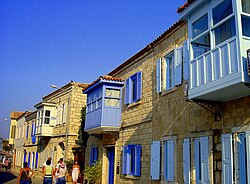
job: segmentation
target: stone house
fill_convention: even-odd
[[[25,128],[24,142],[24,146],[23,144],[24,150],[24,161],[28,162],[29,167],[33,170],[37,170],[38,168],[38,164],[39,160],[38,155],[38,142],[36,138],[36,127],[37,115],[37,111],[33,111],[35,112],[28,113],[25,117],[26,121],[25,120],[25,125],[24,130]]]
[[[227,183],[247,183],[250,179],[249,171],[250,165],[247,161],[250,157],[249,137],[250,85],[250,60],[249,27],[245,23],[249,22],[250,12],[247,1],[226,0],[214,1],[197,0],[188,2],[177,10],[180,15],[181,19],[155,40],[129,59],[105,76],[94,81],[84,92],[88,95],[86,117],[85,130],[91,134],[86,152],[86,164],[90,165],[98,159],[102,161],[102,183]],[[112,82],[118,83],[117,91],[109,90]],[[116,99],[116,102],[102,102],[107,98]],[[103,116],[112,112],[112,116],[104,121]],[[114,124],[113,119],[117,116],[121,116]],[[98,93],[98,85],[102,87],[102,92]],[[109,108],[109,112],[104,110],[104,107]],[[100,99],[101,106],[97,106]],[[114,106],[117,111],[113,112]]]
[[[52,157],[52,165],[56,165],[58,160],[62,158],[66,160],[74,159],[73,148],[78,144],[79,138],[79,133],[81,124],[80,120],[81,112],[82,107],[86,105],[86,95],[82,93],[82,89],[87,86],[87,84],[71,82],[62,87],[57,89],[53,92],[43,97],[41,102],[35,105],[37,109],[36,132],[36,141],[38,141],[38,159],[39,157],[38,167],[42,167],[42,166],[49,156]],[[82,161],[80,159],[80,164],[83,165]]]
[[[17,125],[17,120],[16,122],[17,118],[18,118],[22,115],[23,115],[24,112],[17,112],[13,111],[12,113],[11,111],[10,118],[11,122],[10,123],[9,141],[9,145],[11,146],[11,150],[14,151],[14,141],[16,137],[16,133],[17,127],[16,129]]]

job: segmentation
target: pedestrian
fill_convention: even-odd
[[[59,162],[58,160],[57,165],[53,172],[54,178],[54,183],[56,183],[58,178],[57,167],[59,165],[60,161]]]
[[[57,166],[56,171],[57,175],[58,173],[57,177],[58,177],[56,184],[66,184],[66,179],[65,177],[67,169],[66,165],[63,161],[63,158],[60,158],[59,163]]]
[[[5,169],[5,171],[6,173],[9,168],[10,160],[9,162],[8,158],[6,158],[4,163]]]
[[[80,173],[80,165],[79,167],[78,162],[76,159],[74,162],[74,166],[73,164],[71,172],[72,174],[73,184],[76,184]]]
[[[43,178],[43,184],[52,184],[53,178],[53,167],[51,165],[51,160],[47,160],[46,162],[46,166],[44,167]]]
[[[34,173],[35,172],[28,167],[28,163],[26,162],[23,163],[23,168],[21,168],[19,173],[18,175],[17,184],[30,184],[31,182],[31,178],[33,177]]]
[[[47,166],[46,163],[49,159],[51,161],[51,165],[53,168],[52,159],[49,155],[48,159],[44,162],[42,169],[42,173],[44,173],[44,168]]]

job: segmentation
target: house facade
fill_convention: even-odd
[[[250,179],[248,158],[250,158],[249,136],[250,110],[250,90],[249,86],[250,78],[250,70],[249,13],[249,1],[224,0],[218,1],[195,0],[188,2],[177,10],[180,15],[181,19],[155,40],[129,59],[108,74],[110,81],[118,79],[125,83],[118,86],[123,88],[119,93],[113,92],[109,94],[102,91],[100,95],[93,98],[98,92],[97,86],[83,92],[87,94],[87,105],[85,130],[91,134],[86,152],[86,164],[90,166],[97,160],[101,160],[102,166],[102,183],[226,183],[248,183]],[[110,111],[117,103],[103,105],[111,109],[108,113],[101,109],[99,113],[91,113],[99,110],[98,99],[104,99],[110,97],[119,99],[122,103],[118,105],[121,111]],[[115,129],[111,117],[105,125],[102,117],[110,112],[114,113],[111,116],[120,116],[120,123],[116,124]],[[97,85],[95,80],[92,85]]]
[[[9,141],[9,145],[11,146],[11,150],[14,151],[14,141],[16,137],[17,123],[16,121],[18,117],[22,115],[25,112],[13,112],[15,111],[11,112],[10,117],[11,122],[10,123]]]
[[[42,167],[42,166],[49,156],[52,157],[52,164],[55,166],[60,158],[62,158],[65,160],[74,159],[72,148],[78,144],[79,138],[79,133],[81,124],[80,120],[81,112],[82,107],[86,105],[86,95],[82,93],[82,89],[87,86],[86,84],[71,82],[53,92],[42,98],[42,101],[34,106],[37,108],[35,138],[38,145],[37,151],[39,160],[38,167]]]
[[[28,162],[29,167],[33,170],[38,170],[39,157],[38,156],[38,141],[36,137],[36,130],[37,112],[35,111],[26,115],[25,118],[26,120],[24,130],[25,128],[24,142],[24,146],[23,144],[24,150],[24,161]]]
[[[25,157],[26,155],[24,151],[24,142],[26,130],[25,129],[25,124],[26,120],[25,117],[29,112],[25,111],[27,112],[24,113],[16,119],[16,134],[14,142],[14,165],[20,167],[24,166],[23,165],[23,161],[27,159]]]

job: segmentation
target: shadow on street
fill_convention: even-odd
[[[10,172],[6,172],[0,171],[0,184],[2,184],[15,179],[18,177],[16,176]]]

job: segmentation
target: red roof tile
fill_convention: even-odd
[[[85,88],[81,91],[84,91],[92,86],[97,83],[101,80],[112,81],[118,82],[122,82],[124,81],[120,78],[118,78],[110,76],[100,76],[100,77],[91,83]]]
[[[10,117],[12,119],[16,119],[23,115],[25,112],[11,112]]]
[[[183,5],[179,7],[178,6],[177,13],[183,12],[182,11],[184,10],[191,4],[196,0],[187,0],[187,2]]]

